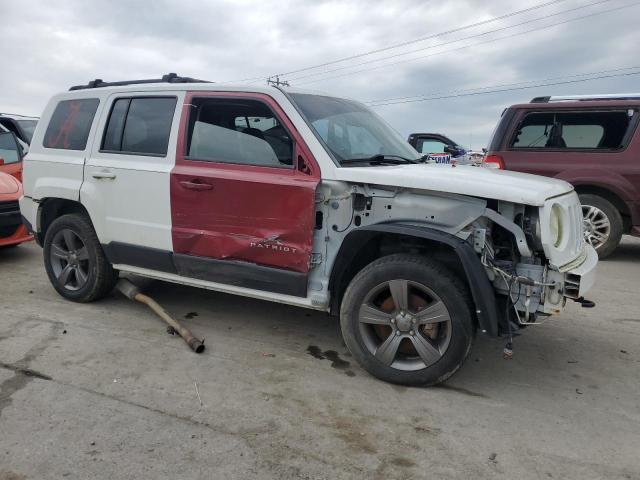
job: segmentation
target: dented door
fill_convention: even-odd
[[[314,200],[320,172],[310,152],[289,120],[273,99],[267,95],[220,92],[191,92],[185,99],[175,166],[171,175],[171,201],[173,249],[175,254],[184,254],[205,259],[228,261],[231,268],[241,262],[253,264],[307,274],[309,267],[315,216]],[[289,168],[276,168],[268,166],[240,164],[218,161],[214,157],[204,161],[194,156],[189,143],[193,128],[194,103],[206,97],[258,101],[267,105],[276,116],[293,140],[293,165]],[[216,124],[210,124],[211,129],[221,129]],[[215,112],[208,112],[209,118],[215,118]],[[250,130],[237,127],[239,132]],[[229,134],[235,134],[232,127]]]

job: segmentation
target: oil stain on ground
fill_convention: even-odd
[[[344,370],[346,375],[352,377],[356,374],[351,370],[347,369],[350,367],[350,362],[342,359],[336,351],[332,350],[327,350],[323,352],[320,348],[314,345],[310,345],[307,349],[307,353],[315,358],[323,360],[324,359],[331,360],[331,367],[341,370]]]
[[[12,364],[0,362],[0,368],[7,370],[13,371],[14,375],[0,383],[0,416],[4,409],[12,403],[12,396],[17,392],[26,387],[33,379],[52,380],[52,378],[33,369],[29,368],[29,364],[47,349],[58,337],[58,333],[62,331],[63,325],[61,322],[52,322],[49,333],[27,351],[23,358]]]
[[[26,480],[27,477],[24,475],[9,471],[4,470],[0,470],[0,480]]]

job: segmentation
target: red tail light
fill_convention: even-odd
[[[484,157],[483,163],[483,167],[488,168],[500,169],[504,170],[505,166],[503,158],[499,155],[493,154],[489,154]]]

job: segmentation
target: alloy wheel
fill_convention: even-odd
[[[600,209],[594,206],[582,205],[582,209],[584,226],[584,234],[585,240],[591,244],[596,250],[606,243],[610,236],[611,232],[611,226],[610,221],[606,214]]]
[[[86,246],[80,237],[70,229],[62,229],[54,235],[52,242],[50,252],[50,261],[53,272],[57,282],[64,288],[69,290],[76,291],[80,289],[87,283],[89,275],[89,254]]]
[[[443,301],[429,287],[407,280],[400,279],[389,281],[374,287],[367,295],[359,310],[359,321],[360,333],[369,352],[385,365],[396,369],[408,371],[421,370],[434,364],[441,359],[447,350],[451,339],[452,329],[451,317]]]

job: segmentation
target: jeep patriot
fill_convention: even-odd
[[[413,385],[431,385],[444,381],[462,365],[470,350],[477,329],[490,336],[504,335],[562,310],[568,298],[579,302],[594,282],[597,253],[584,239],[580,201],[569,182],[519,173],[462,166],[426,164],[420,154],[366,106],[354,101],[290,88],[218,85],[169,74],[161,79],[110,83],[97,80],[52,97],[43,113],[24,163],[24,197],[19,202],[24,220],[43,248],[44,264],[53,287],[67,300],[91,303],[112,291],[119,272],[339,314],[343,339],[355,359],[372,375],[390,382]]]

